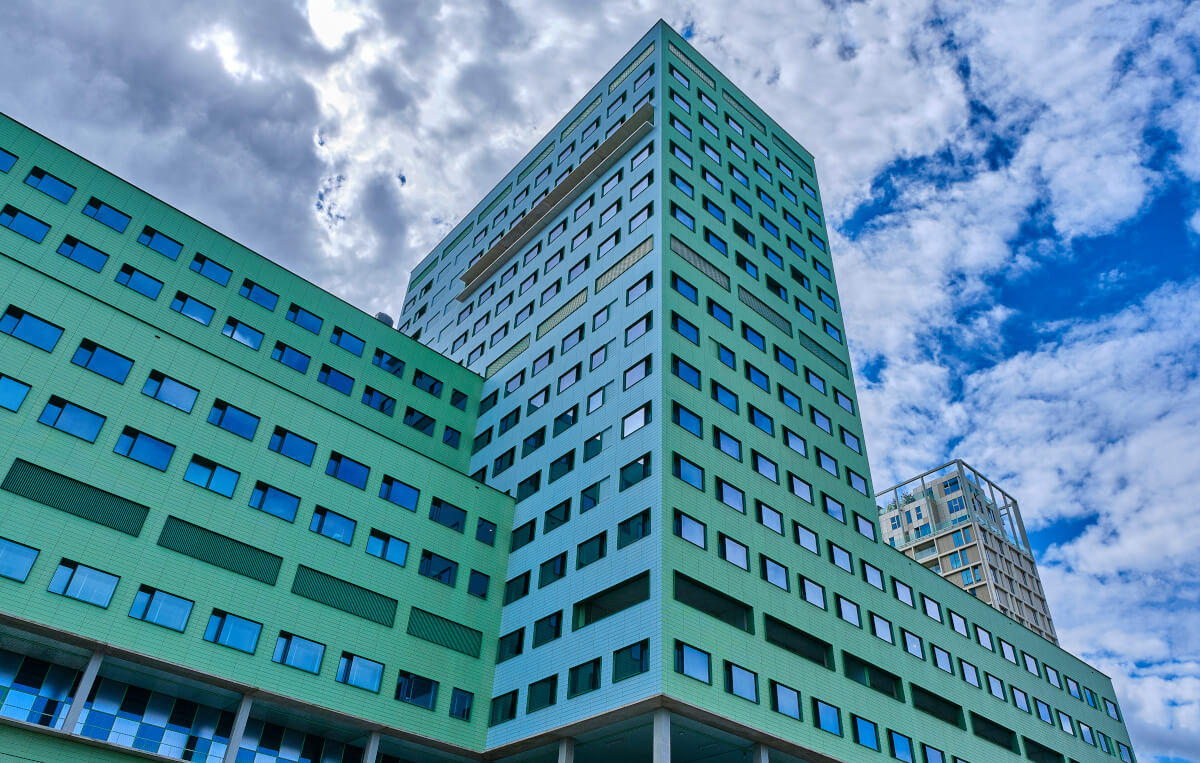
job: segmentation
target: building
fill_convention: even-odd
[[[856,761],[1133,760],[1110,679],[881,543],[813,157],[668,26],[657,23],[415,270],[398,332],[11,120],[0,122],[0,503],[0,753],[20,760],[401,761]]]
[[[955,460],[877,494],[882,535],[889,544],[1053,643],[1058,641],[1016,499],[961,460]]]

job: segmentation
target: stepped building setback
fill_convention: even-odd
[[[1051,642],[1057,642],[1045,596],[1016,499],[959,459],[910,479],[877,495],[883,538],[891,545]]]
[[[1134,759],[1110,678],[1066,652],[1015,621],[890,546],[890,518],[880,528],[814,157],[664,22],[657,23],[414,269],[397,331],[5,116],[0,128],[0,762],[184,760],[210,763],[589,762],[1090,761]],[[833,129],[816,115],[800,131]]]

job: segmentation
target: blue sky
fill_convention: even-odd
[[[149,0],[118,0],[92,5],[31,1],[0,4],[0,25],[35,31],[7,39],[0,56],[7,78],[0,109],[369,311],[398,313],[409,270],[659,16],[666,18],[816,155],[875,482],[888,485],[957,455],[1005,486],[1022,504],[1062,643],[1112,676],[1141,760],[1200,761],[1200,524],[1192,519],[1200,445],[1200,4],[1169,0],[1123,3],[1021,0],[950,3],[921,0],[686,2],[565,2],[308,0],[248,3],[224,0],[165,8]]]

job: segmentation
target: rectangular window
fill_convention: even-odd
[[[467,512],[459,507],[452,504],[441,498],[435,496],[431,503],[429,518],[434,521],[462,534],[465,530]]]
[[[253,440],[258,425],[260,421],[259,417],[219,399],[216,399],[207,418],[207,422],[248,440]]]
[[[418,572],[424,576],[453,587],[456,582],[458,563],[427,550],[423,550],[421,557]]]
[[[129,613],[130,617],[181,632],[185,630],[194,602],[145,585],[140,585]]]
[[[0,319],[0,332],[21,340],[47,352],[52,352],[63,332],[63,328],[42,319],[32,314],[10,305]]]
[[[213,609],[203,637],[205,641],[222,645],[251,654],[255,652],[262,627],[260,623],[231,614],[222,610]]]
[[[597,658],[571,668],[568,674],[568,698],[594,691],[600,688],[601,659]]]
[[[321,368],[318,375],[318,381],[345,395],[350,395],[354,384],[354,378],[326,364],[322,364]]]
[[[96,272],[101,272],[109,257],[106,253],[79,240],[72,236],[66,236],[57,251],[61,255],[65,256],[78,263]]]
[[[53,593],[72,598],[107,609],[120,577],[102,571],[64,558],[61,561],[52,578],[48,590]]]
[[[287,320],[314,334],[319,334],[323,325],[323,318],[316,315],[292,302],[285,315]]]
[[[245,279],[242,285],[239,289],[239,294],[262,307],[270,311],[274,310],[278,301],[278,295],[262,286],[249,279]]]
[[[37,189],[60,202],[65,203],[69,202],[75,192],[76,188],[39,167],[34,167],[26,177],[25,184]]]
[[[282,342],[277,341],[272,352],[271,358],[303,374],[307,372],[311,358],[306,354]]]
[[[650,510],[646,509],[623,521],[618,524],[618,533],[617,548],[621,549],[649,535],[651,531],[651,525]]]
[[[197,454],[192,459],[188,466],[183,480],[231,499],[241,474]]]
[[[336,452],[331,453],[325,472],[328,475],[361,489],[365,489],[366,483],[369,476],[369,467],[363,464]]]
[[[436,699],[439,682],[407,671],[401,671],[398,676],[395,696],[396,700],[428,709],[433,710],[436,705]]]
[[[0,576],[21,582],[25,582],[34,562],[39,554],[39,550],[4,538],[0,538]]]
[[[146,246],[172,260],[176,260],[183,249],[182,244],[149,226],[145,226],[143,230],[138,237],[138,243]]]
[[[320,534],[347,545],[351,545],[356,527],[356,521],[346,516],[328,509],[322,506],[316,506],[310,524],[309,530],[316,533]]]
[[[124,383],[133,364],[133,360],[84,338],[72,358],[72,363],[83,367],[120,384]]]
[[[249,505],[262,511],[290,522],[294,521],[300,501],[299,497],[258,480],[253,490]]]
[[[618,682],[649,671],[649,640],[644,640],[613,652],[613,684]]]
[[[244,323],[230,316],[222,330],[222,334],[255,350],[258,350],[264,337],[263,333]]]
[[[41,243],[50,229],[50,225],[10,205],[5,205],[0,212],[0,226],[7,228],[37,243]]]
[[[840,710],[834,706],[814,698],[813,705],[814,722],[819,729],[841,736],[841,729]]]
[[[57,396],[51,396],[38,419],[39,422],[89,442],[94,443],[106,419],[104,416],[76,405]]]
[[[192,271],[197,273],[222,286],[227,286],[233,272],[228,268],[202,254],[196,253],[189,267]]]
[[[210,324],[215,312],[214,308],[188,295],[182,291],[178,291],[171,303],[170,309],[206,326]]]
[[[175,446],[130,427],[125,427],[117,442],[114,452],[145,464],[164,472],[169,464],[175,450]]]

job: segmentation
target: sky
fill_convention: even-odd
[[[409,271],[659,17],[668,21],[816,156],[875,485],[889,485],[957,456],[964,459],[1019,498],[1062,645],[1112,676],[1140,760],[1200,761],[1200,572],[1200,521],[1190,516],[1200,481],[1200,5],[1181,2],[826,0],[711,2],[432,0],[211,0],[195,2],[11,0],[1,3],[0,110],[369,312],[399,314]]]

